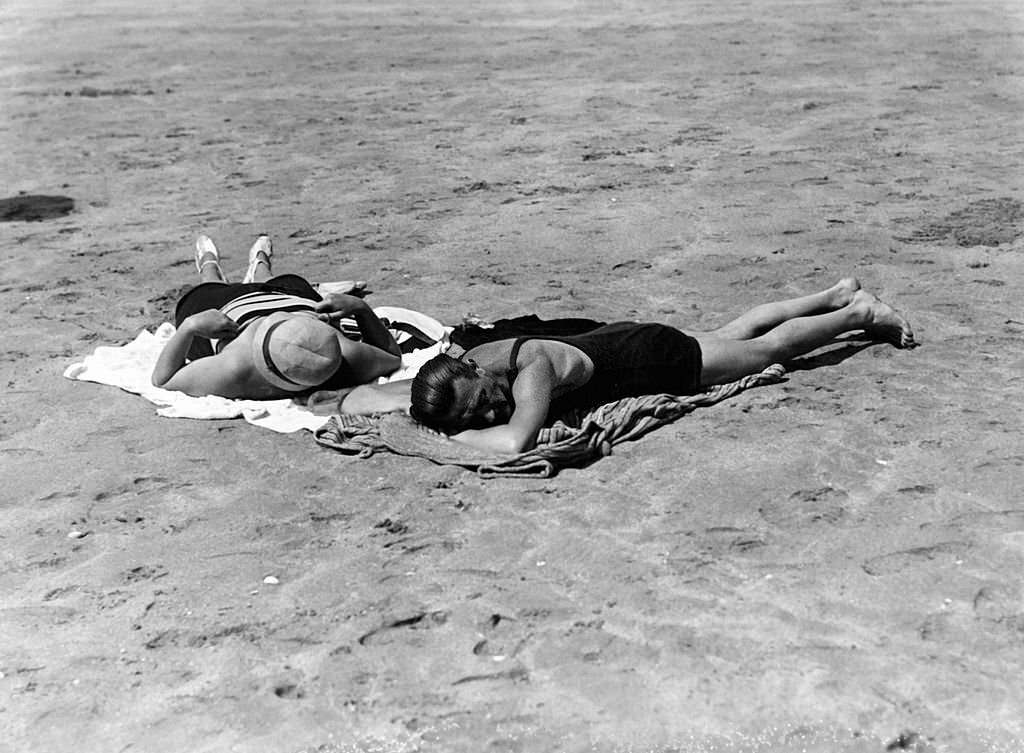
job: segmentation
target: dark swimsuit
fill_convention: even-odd
[[[616,322],[578,335],[558,337],[552,336],[530,336],[517,338],[512,347],[507,375],[509,384],[514,383],[518,370],[516,363],[521,344],[532,339],[552,340],[572,345],[585,353],[593,361],[594,373],[587,383],[554,401],[548,415],[554,417],[574,408],[587,409],[626,397],[665,393],[677,395],[689,395],[699,391],[702,364],[700,347],[696,339],[670,326],[652,323]]]
[[[302,277],[292,274],[284,274],[259,283],[233,283],[211,282],[202,283],[185,293],[177,303],[175,315],[175,323],[177,327],[190,315],[210,309],[220,309],[240,297],[257,293],[277,293],[292,296],[315,303],[322,299],[315,289]],[[200,337],[194,338],[187,356],[189,360],[194,360],[214,354],[214,347],[208,339]],[[313,304],[294,302],[274,309],[283,311],[312,310]],[[270,311],[261,311],[256,315],[264,315]]]

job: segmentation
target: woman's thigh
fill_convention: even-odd
[[[771,348],[761,339],[747,340],[735,340],[722,338],[706,334],[694,335],[700,345],[702,357],[701,382],[702,387],[727,383],[748,375],[757,373],[773,363]]]

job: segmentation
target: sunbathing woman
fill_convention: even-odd
[[[396,370],[401,365],[401,353],[393,337],[360,295],[365,294],[362,283],[353,283],[346,292],[332,293],[323,298],[304,278],[293,274],[271,276],[272,245],[269,238],[262,234],[249,251],[249,266],[242,283],[229,283],[221,269],[218,251],[209,237],[200,236],[196,244],[195,262],[202,282],[179,299],[175,317],[177,330],[162,351],[152,375],[153,385],[195,396],[216,395],[231,398],[268,399],[294,396],[326,385],[336,388],[365,383]],[[363,341],[350,340],[337,327],[342,318],[355,319]]]
[[[715,331],[690,335],[663,324],[615,323],[572,337],[524,337],[483,343],[466,352],[460,361],[443,354],[426,363],[413,381],[358,387],[340,402],[339,410],[350,414],[406,408],[418,421],[450,435],[452,439],[492,451],[516,453],[533,447],[539,430],[550,418],[569,408],[587,408],[629,396],[662,393],[683,395],[759,372],[771,364],[809,353],[844,333],[856,331],[905,349],[916,346],[910,324],[895,311],[861,288],[856,278],[846,278],[824,291],[796,299],[760,305]]]

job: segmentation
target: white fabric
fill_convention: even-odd
[[[449,336],[453,329],[422,313],[399,307],[382,306],[374,309],[378,317],[393,322],[403,322],[413,326],[435,341],[435,345],[403,354],[402,365],[398,370],[389,375],[378,379],[379,384],[413,378],[424,363],[431,358],[445,351],[449,344]]]
[[[164,322],[155,332],[143,331],[131,342],[120,346],[100,346],[80,362],[70,365],[63,373],[69,379],[110,385],[141,396],[158,406],[157,415],[173,418],[216,419],[244,418],[249,423],[279,432],[288,433],[304,429],[314,431],[322,426],[330,417],[317,415],[286,398],[277,400],[237,400],[215,396],[193,397],[180,392],[154,387],[151,383],[151,374],[162,349],[175,332],[175,326]],[[432,337],[439,335],[439,342],[433,346],[404,355],[402,368],[392,374],[380,379],[380,383],[413,377],[422,363],[443,350],[451,329],[420,313],[395,307],[382,307],[375,310],[379,316],[395,321],[407,321]]]

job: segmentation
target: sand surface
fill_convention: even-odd
[[[173,2],[6,0],[0,7],[0,168],[4,192],[71,197],[75,211],[46,220],[0,222],[3,255],[0,441],[0,748],[15,751],[522,751],[526,753],[745,751],[1015,751],[1024,749],[1024,346],[1024,7],[1016,2],[645,2]],[[482,480],[467,472],[402,458],[350,459],[316,446],[310,434],[279,435],[236,421],[169,420],[129,393],[61,378],[63,369],[101,344],[121,343],[167,319],[178,293],[195,281],[191,245],[200,231],[218,240],[229,273],[240,276],[249,243],[263,230],[275,237],[277,271],[370,280],[374,303],[412,307],[446,321],[527,313],[658,320],[708,330],[754,303],[816,291],[848,272],[906,313],[924,345],[913,352],[851,343],[795,365],[786,381],[699,411],[594,464],[547,480]]]

